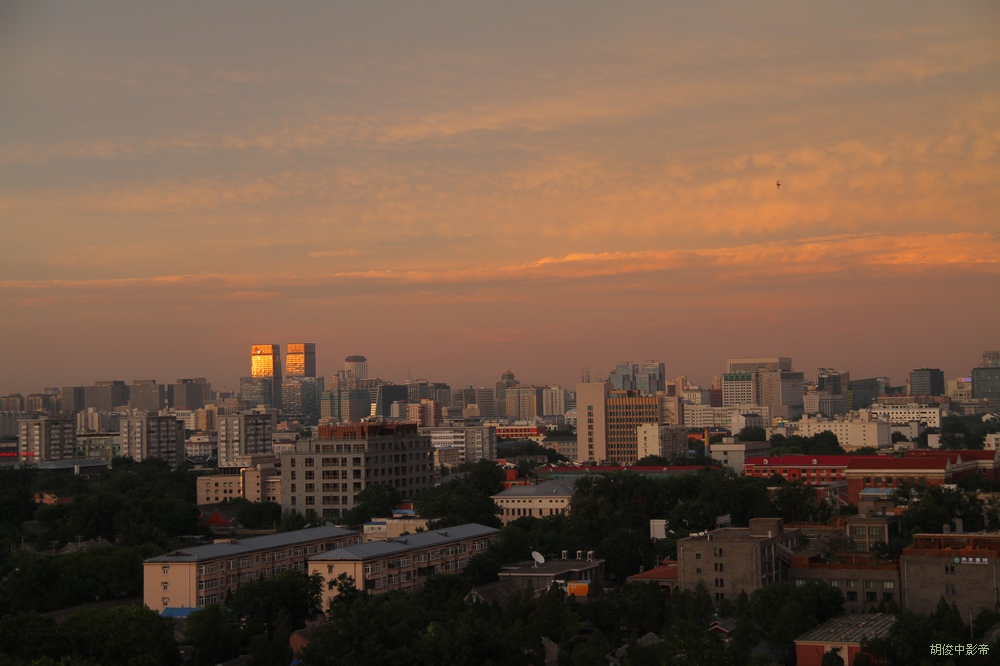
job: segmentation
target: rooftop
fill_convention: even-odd
[[[145,562],[163,563],[201,561],[296,545],[323,539],[329,539],[357,535],[358,532],[331,526],[317,527],[238,540],[227,540],[216,543],[175,550],[171,552],[157,557],[149,558]]]
[[[551,480],[535,485],[516,485],[493,496],[497,498],[528,497],[572,497],[574,493],[572,482],[568,480]]]
[[[796,643],[816,642],[821,643],[854,643],[859,644],[864,639],[881,638],[887,634],[895,622],[895,616],[883,613],[872,614],[845,614],[826,622],[796,639]]]
[[[422,548],[445,545],[461,540],[483,536],[491,536],[499,533],[498,529],[473,523],[413,534],[384,541],[370,542],[333,550],[310,557],[310,561],[351,560],[361,560],[377,558],[398,553],[404,553]]]

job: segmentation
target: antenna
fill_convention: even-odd
[[[536,567],[541,564],[545,563],[545,558],[540,553],[536,551],[532,551],[531,555]]]

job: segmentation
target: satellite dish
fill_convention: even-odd
[[[540,553],[536,551],[532,551],[531,555],[536,564],[536,566],[545,562],[545,558]]]

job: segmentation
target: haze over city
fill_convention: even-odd
[[[947,377],[967,376],[984,350],[1000,348],[1000,237],[1000,8],[994,3],[899,2],[814,6],[786,2],[679,5],[672,3],[398,3],[278,6],[259,2],[215,2],[208,5],[61,4],[9,3],[0,10],[0,307],[6,316],[0,348],[0,393],[112,379],[206,377],[219,389],[236,389],[252,343],[316,341],[320,374],[331,375],[349,354],[365,354],[371,374],[399,382],[409,376],[488,387],[508,367],[524,382],[574,384],[584,367],[603,375],[619,360],[663,359],[669,372],[707,385],[729,357],[788,355],[809,378],[820,365],[903,383],[913,367],[940,367]]]

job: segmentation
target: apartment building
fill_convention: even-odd
[[[357,589],[378,594],[394,590],[410,591],[422,585],[429,576],[437,574],[457,574],[463,571],[472,557],[485,551],[498,538],[499,530],[473,523],[413,534],[383,541],[376,541],[328,551],[308,558],[308,572],[323,575],[323,608],[337,595],[338,577],[344,574],[350,578]]]
[[[197,501],[199,505],[213,504],[236,498],[242,498],[252,502],[268,502],[281,503],[281,482],[280,472],[273,463],[273,456],[266,454],[262,456],[254,456],[250,466],[234,469],[229,473],[200,476],[196,479]]]
[[[245,539],[223,539],[211,544],[181,549],[144,561],[144,602],[147,607],[161,613],[168,608],[199,608],[209,604],[222,603],[228,593],[235,591],[241,584],[272,576],[285,570],[307,571],[307,558],[361,543],[360,533],[331,526],[324,526]]]
[[[433,486],[434,474],[431,441],[428,435],[419,434],[415,423],[366,422],[334,425],[321,425],[317,427],[318,438],[297,441],[289,450],[280,453],[282,509],[304,513],[312,509],[325,518],[337,519],[355,507],[357,495],[370,484],[385,484],[398,488],[403,498],[412,499],[421,491]]]

